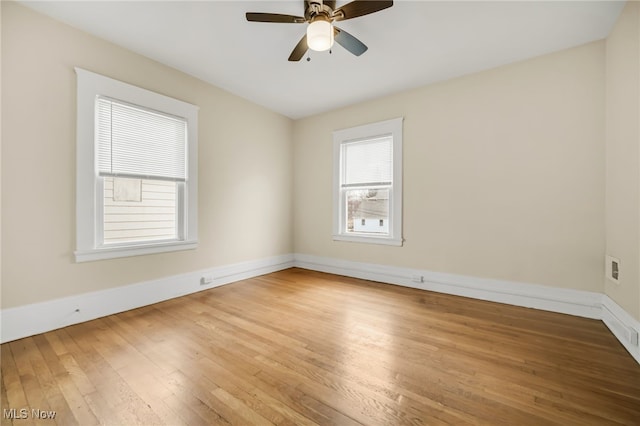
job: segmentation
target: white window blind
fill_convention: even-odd
[[[384,137],[362,141],[344,143],[342,147],[343,151],[343,174],[342,187],[353,187],[379,185],[390,185],[392,181],[393,171],[393,145],[391,136]]]
[[[119,176],[180,181],[186,181],[187,175],[186,165],[187,129],[186,120],[105,98],[98,97],[96,101],[96,128],[98,147],[98,171],[101,176]]]

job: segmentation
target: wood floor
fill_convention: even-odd
[[[2,345],[2,424],[118,425],[151,424],[320,425],[437,425],[442,424],[539,425],[640,424],[640,367],[599,321],[485,302],[295,269],[290,269]],[[36,419],[37,410],[45,417],[55,410],[55,419]]]

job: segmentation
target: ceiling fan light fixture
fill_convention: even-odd
[[[265,22],[298,24],[307,23],[306,33],[295,46],[288,58],[290,62],[299,62],[309,50],[330,52],[335,40],[340,45],[355,56],[359,56],[367,51],[367,46],[355,37],[340,28],[333,26],[334,21],[343,21],[375,13],[393,6],[393,0],[353,0],[335,10],[336,2],[332,0],[304,0],[304,17],[277,13],[248,12],[245,15],[248,22]]]
[[[310,23],[307,28],[307,43],[309,48],[315,51],[325,51],[330,49],[334,43],[334,30],[332,25],[328,20],[322,19],[317,19]]]

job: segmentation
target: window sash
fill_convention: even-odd
[[[393,179],[393,135],[384,135],[358,140],[343,141],[341,148],[341,161],[342,165],[341,182],[341,187],[384,184],[391,184]]]
[[[184,199],[186,182],[175,182],[175,198],[170,198],[171,202],[175,203],[172,213],[149,212],[144,214],[151,216],[156,215],[173,214],[175,222],[173,228],[174,235],[170,237],[164,238],[144,237],[137,239],[131,239],[120,241],[106,241],[106,236],[105,227],[107,216],[107,207],[104,201],[105,197],[105,178],[99,176],[97,183],[99,189],[99,193],[103,194],[102,201],[104,202],[99,204],[99,215],[103,220],[96,220],[96,242],[98,247],[124,247],[134,245],[156,244],[160,243],[184,241],[186,236],[184,214],[180,213],[185,211]],[[143,179],[141,183],[142,188],[149,185],[153,181],[161,181],[158,179],[151,180]],[[142,205],[145,201],[143,198],[138,206],[154,209],[153,205]],[[126,203],[118,207],[127,208]],[[132,216],[140,212],[132,212]],[[152,222],[155,220],[151,220],[142,222]],[[141,194],[144,198],[144,189]]]
[[[343,230],[344,234],[355,234],[372,235],[370,234],[347,230],[348,214],[348,194],[350,190],[365,189],[385,189],[389,191],[389,197],[392,197],[393,179],[393,135],[384,135],[355,140],[342,141],[341,145],[340,156],[341,167],[340,190]],[[390,232],[376,234],[389,236]],[[393,212],[388,211],[388,220]],[[388,202],[390,208],[392,203]]]
[[[142,107],[99,96],[96,100],[96,124],[97,162],[98,174],[102,176],[125,177],[148,179],[157,179],[177,181],[186,181],[187,177],[186,157],[187,145],[187,124],[185,119],[168,115]]]
[[[393,234],[393,186],[389,185],[377,185],[367,186],[369,185],[356,188],[351,187],[349,188],[345,188],[340,191],[341,209],[343,228],[343,233],[346,235],[355,235],[381,237],[387,237]],[[349,191],[354,189],[359,189],[363,190],[367,189],[374,190],[384,190],[388,191],[388,199],[386,200],[388,211],[387,210],[388,232],[371,232],[351,230],[348,229],[349,214],[348,199],[348,195]]]

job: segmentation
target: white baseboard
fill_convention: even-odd
[[[639,344],[640,322],[634,318],[622,308],[607,295],[603,295],[602,304],[602,314],[601,318],[604,323],[620,342],[635,359],[640,364],[640,348]]]
[[[514,305],[591,318],[600,319],[602,293],[599,293],[491,279],[480,278],[414,269],[355,262],[300,254],[295,254],[295,263],[297,267],[342,275],[437,292]],[[422,277],[424,282],[413,282],[412,277]]]
[[[638,333],[640,329],[640,323],[607,296],[600,293],[491,279],[487,279],[414,269],[348,261],[344,260],[301,254],[295,254],[296,267],[397,285],[478,299],[602,320],[633,357],[640,363],[640,346],[638,346]],[[423,282],[414,282],[413,277],[423,277]]]
[[[294,255],[284,255],[207,269],[115,288],[88,293],[7,309],[0,310],[1,325],[0,342],[3,343],[90,320],[216,287],[233,282],[293,267],[294,263]],[[214,278],[210,284],[202,285],[201,280],[205,275]]]
[[[193,293],[241,280],[293,267],[318,271],[466,297],[602,320],[631,355],[640,363],[640,347],[638,343],[640,323],[606,295],[593,292],[434,272],[423,270],[357,262],[302,254],[290,254],[207,269],[125,286],[1,310],[0,315],[0,344],[14,340]],[[201,280],[205,275],[214,278],[210,284],[202,285]],[[414,282],[413,277],[422,277],[423,282]]]

